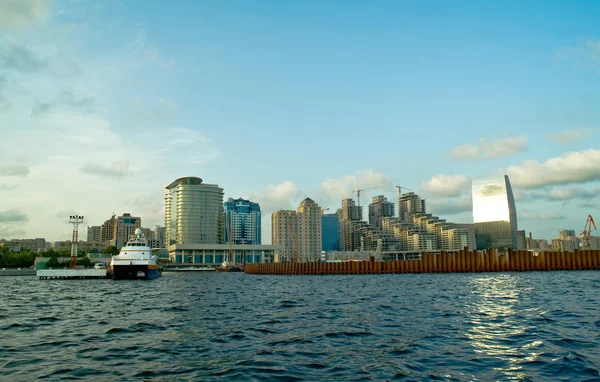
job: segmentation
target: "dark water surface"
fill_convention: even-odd
[[[600,271],[538,273],[329,276],[265,276],[213,273],[190,274],[166,273],[161,279],[151,281],[69,280],[38,280],[33,277],[5,277],[0,279],[0,379],[13,381],[41,379],[126,380],[395,380],[574,380],[600,381]]]

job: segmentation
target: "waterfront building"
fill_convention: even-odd
[[[124,213],[120,216],[118,216],[113,213],[112,217],[104,222],[100,230],[100,240],[93,240],[89,242],[98,243],[107,243],[107,246],[114,246],[119,249],[126,244],[129,239],[134,233],[136,228],[141,228],[141,218],[132,216],[130,213]]]
[[[164,248],[165,246],[165,236],[166,228],[159,225],[155,225],[154,228],[152,237],[151,248]]]
[[[472,184],[473,216],[478,244],[477,245],[478,249],[495,248],[508,248],[517,249],[517,214],[512,190],[508,176],[484,179],[474,180]]]
[[[527,249],[527,241],[526,234],[525,230],[518,230],[517,233],[517,248],[518,250],[522,250]]]
[[[354,199],[349,198],[342,200],[342,208],[338,210],[339,222],[340,220],[339,229],[339,235],[340,249],[343,251],[352,251],[360,249],[361,242],[360,235],[360,228],[364,227],[369,224],[362,221],[362,206],[356,206]]]
[[[25,250],[33,252],[40,252],[46,250],[47,244],[44,238],[37,238],[33,239],[14,239],[8,240],[4,239],[0,239],[0,245],[8,248],[12,252],[20,252],[21,250]]]
[[[319,205],[310,198],[306,198],[300,204],[296,211],[290,210],[283,210],[277,211],[272,214],[272,236],[273,244],[279,248],[275,253],[276,261],[280,262],[295,261],[297,254],[299,262],[319,261],[321,257],[322,240],[321,225],[321,209]]]
[[[134,233],[137,228],[141,228],[141,218],[132,216],[130,213],[123,213],[123,215],[115,217],[115,225],[114,234],[112,242],[117,249],[121,249],[125,245],[129,239]]]
[[[426,214],[426,201],[413,192],[409,192],[404,194],[400,194],[398,204],[398,216],[402,221],[407,222],[411,221],[411,216],[415,214]]]
[[[368,205],[369,220],[369,224],[373,227],[380,227],[380,223],[382,218],[389,217],[393,217],[395,213],[394,203],[387,201],[387,198],[382,195],[374,196],[372,203]]]
[[[575,237],[577,236],[574,230],[560,230],[559,232],[559,236],[560,238],[571,237]]]
[[[103,228],[100,226],[88,226],[87,229],[87,241],[90,242],[101,242],[102,240],[101,229]]]
[[[322,243],[322,251],[336,251],[340,250],[339,235],[339,225],[340,223],[337,212],[333,214],[323,214],[321,217]]]
[[[240,198],[236,199],[230,198],[224,204],[225,221],[224,228],[224,238],[225,243],[242,244],[260,245],[262,240],[261,237],[261,212],[259,204],[251,201]],[[228,232],[227,225],[229,225],[229,234]]]
[[[114,233],[114,220],[115,214],[113,213],[112,217],[104,222],[101,227],[101,240],[99,241],[105,242],[109,242],[112,240]]]
[[[169,261],[178,264],[188,264],[198,266],[211,266],[215,267],[219,266],[227,259],[231,260],[230,250],[234,257],[233,261],[238,264],[245,263],[249,263],[274,262],[275,252],[282,248],[276,245],[262,245],[232,244],[231,246],[228,244],[172,244],[167,247]]]
[[[205,184],[201,178],[195,177],[183,177],[174,181],[166,187],[165,204],[165,241],[167,245],[176,244],[222,244],[224,239],[223,232],[223,189],[213,184]]]

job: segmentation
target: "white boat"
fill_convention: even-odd
[[[114,280],[125,279],[154,279],[160,277],[162,272],[162,267],[158,262],[158,256],[151,254],[151,249],[146,238],[144,237],[141,228],[136,228],[135,233],[127,243],[121,250],[119,255],[113,256],[111,260],[110,267]]]

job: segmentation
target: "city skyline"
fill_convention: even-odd
[[[594,16],[600,13],[598,2],[456,3],[441,5],[435,2],[399,4],[390,0],[374,4],[347,2],[343,8],[326,2],[288,4],[269,2],[226,4],[183,3],[171,8],[139,1],[90,3],[34,0],[29,2],[7,1],[0,4],[0,150],[0,239],[45,237],[49,241],[70,239],[69,214],[85,214],[87,225],[100,225],[112,212],[125,211],[142,218],[145,226],[164,225],[164,186],[176,178],[195,175],[224,189],[224,196],[253,200],[261,205],[263,242],[271,242],[271,212],[295,208],[306,196],[334,212],[354,189],[384,186],[361,194],[362,207],[376,194],[395,200],[395,185],[405,186],[427,200],[429,212],[455,222],[471,223],[471,180],[505,174],[511,178],[520,228],[548,241],[563,229],[582,231],[587,214],[598,215],[600,188],[600,151],[597,144],[600,115],[600,26]]]

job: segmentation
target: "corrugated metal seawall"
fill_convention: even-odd
[[[558,270],[600,270],[600,250],[577,250],[573,252],[543,252],[536,255],[529,251],[510,251],[501,254],[494,250],[484,254],[466,250],[450,253],[442,252],[438,254],[423,253],[421,260],[371,261],[353,261],[333,263],[316,262],[302,263],[260,263],[246,264],[244,273],[251,274],[283,275],[372,274],[405,273],[450,273],[473,272],[549,271]]]

